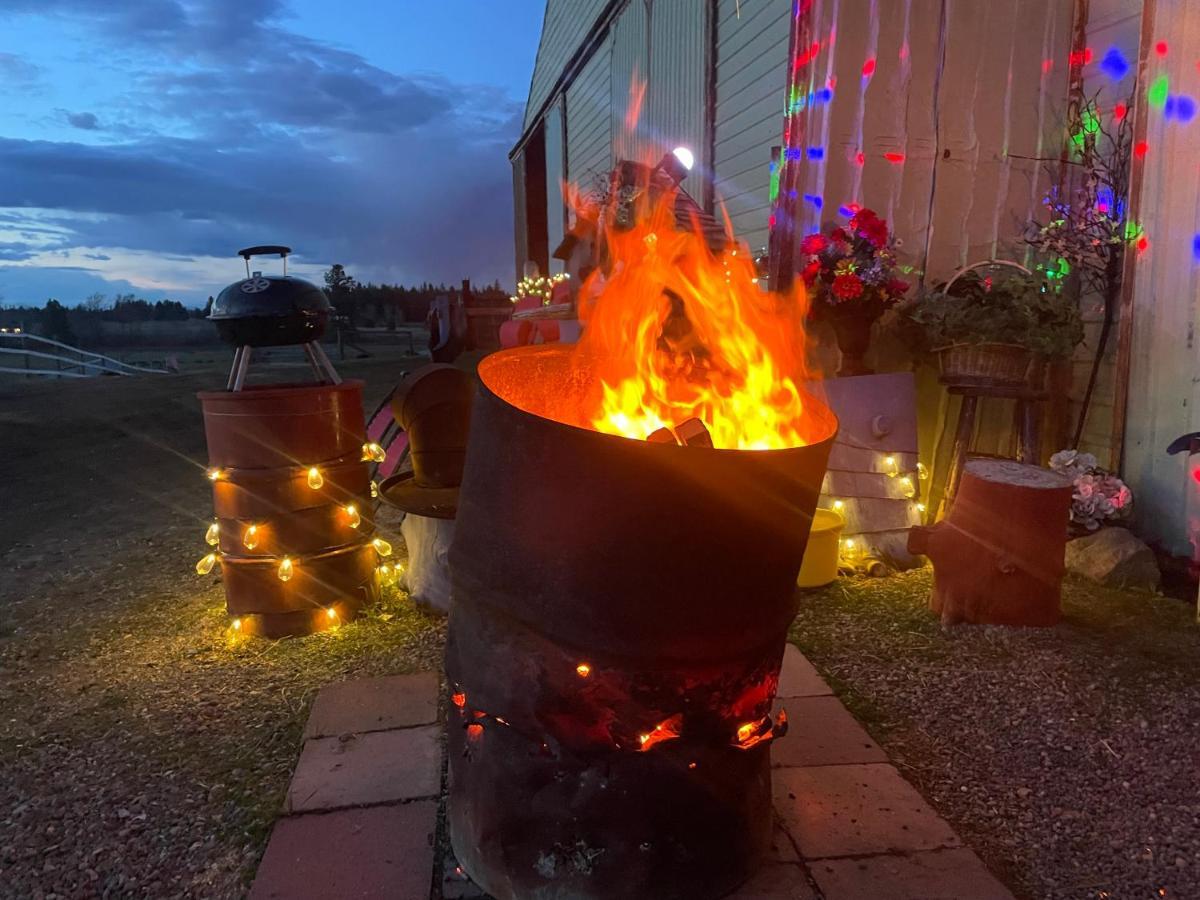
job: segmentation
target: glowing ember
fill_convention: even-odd
[[[465,706],[466,698],[465,694],[461,692],[458,692],[453,694],[451,699],[455,706],[461,709]]]
[[[591,673],[591,667],[586,663],[581,663],[576,667],[576,671],[579,677],[584,678],[588,678]]]
[[[692,231],[676,228],[677,191],[656,184],[642,193],[633,221],[618,227],[615,216],[601,216],[600,231],[607,259],[583,286],[583,308],[588,324],[577,350],[596,370],[595,388],[584,398],[579,422],[598,431],[643,440],[664,428],[672,431],[694,418],[706,427],[715,448],[772,449],[800,446],[818,439],[817,429],[805,414],[805,396],[799,387],[804,378],[803,286],[786,298],[759,289],[753,259],[731,247],[714,254],[696,222]]]
[[[676,714],[660,723],[649,733],[639,735],[640,750],[647,751],[657,744],[678,738],[682,727],[682,714]]]

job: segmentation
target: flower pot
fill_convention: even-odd
[[[838,373],[838,377],[843,377],[874,374],[873,370],[865,365],[864,358],[870,346],[871,332],[872,326],[880,314],[874,310],[857,307],[842,311],[835,305],[831,310],[831,318],[838,344],[842,357]]]
[[[941,348],[937,352],[942,381],[950,383],[972,383],[1018,387],[1027,386],[1031,388],[1042,368],[1032,351],[1018,345],[999,343],[981,343],[977,344],[957,344]]]

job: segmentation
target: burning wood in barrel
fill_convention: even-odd
[[[697,234],[674,232],[656,206],[631,230],[606,235],[613,265],[582,344],[521,347],[483,360],[451,559],[454,587],[446,660],[453,702],[449,732],[449,827],[457,858],[476,881],[495,897],[698,898],[722,896],[749,876],[768,845],[772,823],[769,748],[787,719],[770,717],[787,629],[797,609],[794,587],[837,421],[798,385],[802,344],[794,302],[758,291],[750,258],[711,254]],[[682,309],[696,341],[661,343],[664,326]]]

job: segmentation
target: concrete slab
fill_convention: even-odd
[[[430,800],[398,805],[283,818],[277,822],[250,892],[251,900],[271,900],[275,898],[425,898],[430,892],[433,868],[433,842],[436,825],[437,802]]]
[[[831,695],[832,691],[813,666],[795,645],[788,643],[785,649],[777,694],[777,698],[784,699],[800,697]]]
[[[361,734],[348,739],[322,738],[308,741],[304,747],[287,795],[285,809],[289,813],[331,809],[408,800],[436,796],[440,791],[440,726],[432,726]]]
[[[960,846],[961,842],[950,827],[889,764],[872,763],[863,765],[840,765],[775,769],[772,774],[776,810],[804,859],[894,852],[929,850]]]
[[[330,684],[321,689],[313,705],[304,732],[305,739],[384,730],[430,724],[437,722],[439,685],[437,675],[431,671],[418,674],[357,679]]]
[[[1013,900],[1013,896],[986,868],[974,853],[964,848],[896,856],[876,856],[857,859],[838,859],[822,860],[811,864],[811,871],[823,893],[825,900],[860,900],[885,897],[892,900]]]
[[[789,727],[786,735],[771,745],[772,767],[815,766],[854,763],[887,762],[886,753],[876,744],[835,696],[797,698],[776,701],[775,713],[781,708],[786,709]]]
[[[732,894],[727,896],[726,900],[815,900],[816,895],[809,884],[803,868],[799,864],[771,863],[764,866],[744,885]]]
[[[799,862],[800,858],[790,837],[780,821],[776,820],[773,827],[772,837],[769,858],[770,862]]]

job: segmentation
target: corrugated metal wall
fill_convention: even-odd
[[[547,232],[549,253],[553,254],[565,235],[565,220],[566,210],[564,192],[565,160],[563,103],[561,99],[548,108],[544,119],[545,137],[545,166],[547,209]],[[563,272],[563,262],[551,257],[548,264],[551,272]]]
[[[650,6],[650,60],[646,101],[642,117],[642,131],[649,144],[653,163],[662,154],[677,146],[684,146],[692,151],[697,162],[694,173],[684,180],[683,187],[695,198],[702,199],[705,180],[703,171],[707,165],[706,95],[707,81],[706,19],[708,4],[699,0],[653,0]]]
[[[611,37],[611,124],[614,156],[625,159],[637,159],[642,155],[638,129],[630,130],[627,126],[627,117],[637,101],[639,85],[644,84],[648,71],[648,28],[646,8],[643,0],[630,0],[613,25]]]
[[[719,0],[716,25],[716,94],[712,162],[717,200],[724,205],[736,232],[753,249],[766,246],[768,234],[771,148],[780,145],[785,98],[791,0]]]
[[[611,42],[606,41],[591,57],[573,83],[568,87],[566,103],[567,121],[567,177],[571,183],[582,185],[593,182],[597,177],[606,176],[612,166],[611,63]]]
[[[579,48],[589,30],[599,17],[609,0],[548,0],[524,118],[525,128],[531,124],[543,102],[547,99],[555,83]]]
[[[1183,434],[1200,430],[1200,374],[1198,370],[1196,336],[1200,321],[1200,270],[1195,243],[1200,232],[1200,128],[1195,120],[1189,123],[1167,118],[1163,104],[1153,104],[1149,108],[1139,218],[1150,244],[1137,260],[1134,276],[1133,338],[1123,473],[1133,488],[1138,527],[1148,539],[1160,539],[1174,553],[1189,554],[1188,495],[1198,488],[1188,476],[1184,456],[1166,456],[1166,445]],[[1152,49],[1145,70],[1146,84],[1166,75],[1172,90],[1187,93],[1196,82],[1195,62],[1200,56],[1200,20],[1194,3],[1183,0],[1157,0],[1154,21],[1148,25],[1152,42],[1164,41],[1169,52],[1160,56]],[[1191,529],[1200,531],[1200,522],[1192,522]]]

